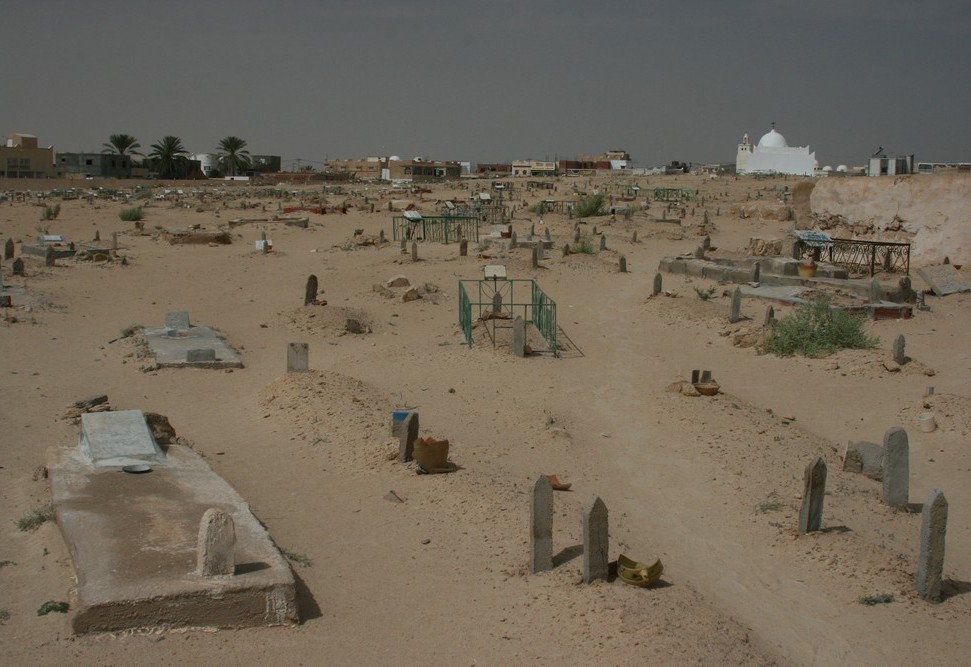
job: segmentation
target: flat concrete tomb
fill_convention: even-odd
[[[120,631],[135,628],[164,627],[237,627],[294,624],[298,619],[294,578],[291,569],[245,501],[190,448],[173,445],[167,448],[164,465],[149,464],[153,470],[134,475],[116,467],[91,465],[78,447],[51,448],[48,453],[48,468],[57,523],[72,556],[77,582],[77,598],[72,607],[72,627],[76,633]],[[209,577],[197,573],[197,550],[201,519],[211,507],[226,513],[235,525],[236,544],[231,576]]]
[[[242,368],[243,364],[238,353],[211,327],[205,326],[189,325],[187,313],[169,313],[166,318],[166,327],[146,328],[143,333],[145,339],[158,367],[195,367],[219,369],[224,368]],[[185,315],[181,322],[173,315]]]

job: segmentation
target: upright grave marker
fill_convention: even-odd
[[[916,574],[916,589],[918,596],[925,600],[936,601],[940,600],[945,549],[946,528],[948,511],[948,503],[943,493],[936,489],[931,492],[923,506],[918,566]]]
[[[804,490],[802,504],[799,515],[799,533],[806,533],[820,530],[823,508],[827,470],[825,463],[822,459],[818,457],[807,466],[804,475]]]
[[[313,303],[316,301],[318,290],[318,279],[316,275],[311,274],[306,281],[305,289],[304,304],[305,306]]]
[[[218,508],[211,508],[206,510],[200,523],[197,545],[197,574],[205,577],[224,576],[232,576],[235,571],[235,553],[236,539],[234,523],[231,515]]]
[[[305,372],[309,370],[309,343],[298,343],[290,342],[287,348],[287,372]]]
[[[582,518],[583,550],[583,572],[582,579],[584,583],[591,583],[598,579],[606,580],[608,575],[608,554],[609,548],[608,525],[608,512],[605,504],[599,497],[595,496],[583,507]]]
[[[884,437],[884,452],[882,478],[884,502],[892,507],[899,508],[906,506],[909,500],[909,443],[907,433],[901,426],[889,428]]]
[[[742,298],[740,288],[736,287],[732,295],[731,300],[729,319],[730,323],[737,323],[741,317],[740,313],[741,301]]]
[[[530,496],[530,572],[535,573],[551,570],[553,566],[552,557],[553,553],[552,536],[553,512],[553,488],[545,475],[540,475],[532,486]]]

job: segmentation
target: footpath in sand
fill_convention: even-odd
[[[6,358],[0,415],[5,431],[0,473],[0,579],[7,618],[0,630],[10,660],[20,665],[66,659],[82,664],[140,661],[171,663],[335,662],[420,664],[692,664],[955,663],[971,649],[969,475],[968,294],[928,299],[932,309],[910,320],[870,323],[882,349],[817,360],[782,359],[731,346],[727,296],[704,302],[693,291],[710,283],[664,275],[664,287],[679,296],[648,298],[660,258],[694,249],[699,238],[671,223],[595,221],[608,238],[608,252],[564,258],[555,248],[535,270],[525,249],[491,257],[459,257],[457,245],[419,244],[420,261],[414,263],[394,245],[356,247],[352,231],[388,234],[391,215],[380,212],[312,215],[309,229],[266,225],[275,250],[266,256],[253,251],[261,226],[239,226],[232,245],[173,245],[136,234],[116,216],[121,204],[66,202],[53,228],[71,239],[118,231],[128,266],[63,261],[51,269],[29,259],[26,285],[34,305],[0,327]],[[51,499],[41,471],[46,447],[76,442],[76,426],[61,417],[73,400],[107,392],[114,408],[159,411],[249,503],[276,543],[292,555],[303,624],[296,627],[213,632],[179,631],[72,637],[66,617],[34,614],[44,600],[71,600],[72,565],[55,525],[20,533],[15,520]],[[557,303],[559,324],[572,345],[570,354],[516,359],[507,347],[493,350],[484,338],[468,350],[457,326],[457,280],[478,278],[486,263],[505,263],[511,278],[534,278]],[[882,506],[878,483],[840,471],[839,457],[846,440],[880,440],[886,428],[899,424],[911,435],[911,503],[921,503],[933,488],[943,489],[950,503],[945,601],[931,606],[912,594],[921,517]],[[152,326],[177,309],[217,328],[243,359],[243,369],[152,369],[133,336],[111,342],[132,325]],[[594,494],[610,509],[611,561],[620,553],[665,563],[664,586],[641,590],[618,582],[579,585],[580,508]],[[681,177],[676,184],[728,193],[710,203],[713,246],[741,250],[751,237],[781,238],[791,223],[733,215],[731,205],[772,181],[705,181]],[[419,476],[389,459],[389,411],[404,404],[420,411],[423,435],[450,438],[455,474]],[[539,473],[556,473],[574,487],[555,496],[554,545],[558,568],[540,575],[526,574],[528,488]],[[827,462],[829,474],[821,534],[796,535],[804,466],[817,455]],[[146,227],[216,226],[231,215],[160,205],[146,209]],[[9,202],[0,208],[3,236],[30,240],[38,224],[38,208]],[[712,369],[724,392],[713,398],[681,396],[664,390],[697,368]],[[398,273],[431,290],[428,298],[406,303],[371,289]],[[880,366],[896,334],[905,333],[915,366],[891,374]],[[286,344],[309,342],[311,372],[286,376]],[[941,428],[920,434],[915,420],[928,385]],[[302,306],[304,280],[316,273],[327,306]],[[572,221],[547,213],[556,248],[572,240]],[[760,322],[765,305],[745,300],[742,314]],[[347,316],[366,323],[371,333],[344,334]],[[892,593],[893,603],[866,606],[858,598]],[[443,189],[425,197],[467,197],[463,190]],[[619,254],[626,256],[630,274],[616,272]]]

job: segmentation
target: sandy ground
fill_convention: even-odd
[[[377,212],[312,215],[309,229],[255,223],[235,227],[231,246],[171,245],[118,219],[121,202],[66,200],[56,222],[42,223],[38,207],[19,202],[0,204],[0,236],[30,241],[41,227],[80,242],[117,231],[127,264],[61,261],[53,269],[28,256],[26,279],[3,274],[8,284],[27,285],[31,307],[7,310],[2,324],[0,496],[0,640],[7,664],[260,664],[962,664],[971,649],[971,456],[968,451],[971,296],[927,297],[931,310],[911,320],[868,323],[882,341],[880,350],[843,352],[826,359],[782,359],[734,346],[723,285],[708,303],[694,296],[708,282],[664,275],[664,287],[678,296],[649,298],[659,258],[692,250],[700,239],[701,205],[681,223],[591,219],[609,239],[606,252],[565,257],[557,249],[532,270],[528,250],[459,257],[457,245],[420,244],[417,263],[393,244],[359,247],[352,242],[354,229],[391,234],[387,200],[411,198],[369,187]],[[303,624],[294,628],[153,631],[74,637],[66,614],[35,615],[45,600],[71,600],[74,579],[69,555],[53,522],[22,533],[16,519],[50,501],[42,469],[47,446],[75,443],[78,428],[63,416],[73,400],[105,392],[114,408],[161,412],[247,500],[279,546],[295,555]],[[512,278],[535,278],[558,307],[558,323],[569,346],[560,359],[544,354],[518,360],[506,345],[494,348],[481,326],[469,350],[457,325],[458,280],[479,278],[487,263],[503,263]],[[880,440],[887,428],[900,424],[911,434],[911,502],[918,506],[936,487],[950,500],[944,602],[929,605],[913,594],[921,515],[882,506],[879,483],[841,471],[840,455],[847,440]],[[133,338],[118,338],[131,325],[159,326],[171,310],[188,310],[194,322],[217,327],[241,354],[246,367],[238,370],[150,369]],[[639,184],[701,187],[711,219],[712,245],[729,252],[743,250],[751,237],[782,238],[793,223],[736,213],[760,192],[772,210],[774,181],[654,177]],[[619,582],[580,584],[581,507],[595,494],[610,508],[611,560],[621,553],[666,564],[662,585],[642,590]],[[421,476],[389,459],[389,411],[402,405],[419,409],[423,435],[449,438],[457,473]],[[574,487],[555,496],[554,571],[527,574],[528,488],[541,473],[555,473]],[[199,225],[214,232],[230,218],[252,216],[232,196],[218,217],[212,204],[156,202],[146,210],[146,229]],[[801,536],[796,531],[804,467],[818,455],[830,466],[822,532]],[[716,397],[688,397],[665,390],[695,369],[712,369],[724,392]],[[409,304],[371,289],[398,273],[433,291]],[[311,373],[285,375],[287,342],[309,342]],[[891,374],[882,364],[897,333],[905,333],[912,363]],[[561,215],[545,214],[558,248],[573,238],[573,222]],[[302,306],[305,279],[317,274],[326,306]],[[937,414],[940,429],[922,434],[916,420],[926,401]],[[760,324],[766,304],[746,300],[742,328]],[[423,211],[436,199],[468,196],[452,185],[424,195]],[[573,184],[592,189],[587,179],[561,179],[553,196],[566,199]],[[514,227],[523,235],[540,216],[520,210]],[[362,319],[371,333],[344,334],[345,318]],[[263,229],[275,245],[268,256],[253,251]],[[894,602],[867,606],[859,598],[885,594]],[[517,195],[531,204],[550,195],[544,191]],[[616,272],[619,254],[626,256],[630,273]]]

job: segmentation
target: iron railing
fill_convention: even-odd
[[[472,216],[447,216],[423,217],[419,220],[410,220],[403,216],[395,216],[392,220],[392,236],[393,240],[405,239],[449,243],[458,241],[462,238],[475,242],[479,242],[479,229],[480,215]]]

